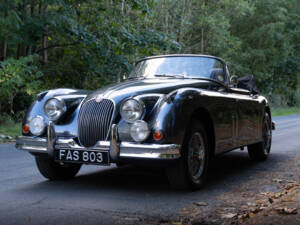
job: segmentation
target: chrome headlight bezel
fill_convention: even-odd
[[[38,116],[33,117],[29,122],[29,130],[33,135],[38,136],[42,135],[44,133],[46,126],[45,119],[41,116],[38,115]],[[41,124],[37,125],[37,123],[38,122]]]
[[[47,117],[52,121],[57,121],[67,110],[66,104],[65,104],[64,100],[57,98],[51,98],[47,100],[44,105],[44,112]],[[51,109],[55,112],[50,113],[51,107],[54,107]],[[52,104],[52,106],[49,105]]]
[[[142,119],[143,115],[144,117],[145,109],[145,105],[143,102],[143,101],[135,99],[136,98],[132,98],[128,99],[125,99],[127,100],[123,101],[120,107],[120,112],[121,116],[126,122],[131,123],[132,123],[138,120]],[[131,111],[131,116],[130,114]]]

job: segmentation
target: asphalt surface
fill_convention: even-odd
[[[227,207],[233,210],[243,204],[258,192],[280,190],[279,186],[273,179],[300,179],[300,115],[272,118],[276,123],[276,130],[273,134],[272,153],[266,162],[257,163],[250,161],[246,151],[233,151],[217,158],[210,167],[207,185],[199,191],[175,191],[170,189],[166,178],[161,170],[150,170],[131,167],[117,168],[115,166],[107,167],[83,166],[79,174],[72,180],[55,182],[48,181],[41,176],[36,168],[34,158],[28,153],[16,150],[13,144],[0,145],[0,225],[45,224],[51,225],[70,224],[138,224],[142,223],[151,224],[174,222],[190,217],[196,212],[204,220],[218,214],[217,209]],[[196,202],[206,202],[206,206],[199,208],[194,207]],[[221,220],[215,220],[217,225]]]

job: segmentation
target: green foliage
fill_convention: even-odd
[[[37,56],[26,56],[28,57],[23,57],[18,60],[10,58],[0,63],[1,68],[0,69],[0,108],[1,110],[11,114],[15,114],[13,106],[16,97],[20,94],[32,97],[40,90],[41,86],[41,81],[39,80],[42,76],[42,72],[38,70],[37,66],[33,64],[34,59]]]
[[[272,109],[272,116],[283,116],[295,114],[300,114],[300,107],[275,107],[273,108]]]
[[[299,14],[300,8],[299,0],[282,1],[278,0],[168,0],[44,0],[37,1],[16,0],[2,0],[0,4],[0,58],[3,62],[1,74],[5,73],[5,85],[0,89],[1,107],[0,112],[12,113],[18,110],[14,106],[26,102],[39,89],[45,89],[63,87],[90,89],[95,89],[120,80],[128,74],[134,62],[139,58],[151,55],[175,53],[190,53],[215,55],[223,58],[230,63],[231,73],[240,76],[247,74],[253,74],[258,83],[259,89],[271,99],[274,104],[292,106],[300,104],[299,88],[300,84],[300,18]],[[30,55],[38,55],[33,59]],[[13,77],[10,82],[8,76]]]
[[[15,122],[10,116],[6,114],[2,114],[0,117],[0,134],[2,135],[9,136],[13,138],[14,138],[17,136],[21,135],[21,126],[22,128],[21,122]],[[11,141],[8,139],[2,139],[0,136],[0,142],[4,142]]]

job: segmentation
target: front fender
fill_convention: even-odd
[[[164,138],[159,142],[166,143],[182,144],[186,130],[191,120],[193,113],[201,106],[201,102],[199,99],[201,96],[201,90],[194,88],[182,88],[172,92],[164,98],[161,101],[155,109],[152,117],[149,123],[153,130],[154,131],[163,131]]]
[[[86,97],[89,92],[90,91],[71,89],[55,89],[49,90],[38,94],[36,100],[32,104],[27,111],[25,118],[24,116],[23,125],[28,124],[31,119],[36,116],[42,116],[48,125],[49,120],[47,116],[45,116],[44,111],[44,105],[47,100],[51,98],[56,97],[63,99],[69,107],[70,110],[66,112],[67,117],[64,119],[58,121],[54,126],[57,133],[63,136],[72,136],[76,135],[77,127],[75,119],[78,112],[78,106],[82,100]],[[22,135],[31,135],[30,133],[24,134]],[[66,134],[66,132],[67,131],[70,133]]]

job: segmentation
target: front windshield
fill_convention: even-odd
[[[134,69],[130,74],[129,77],[137,77],[152,78],[161,76],[172,77],[172,76],[176,77],[183,76],[181,77],[202,78],[207,78],[215,80],[222,82],[226,82],[225,75],[223,68],[223,64],[220,60],[213,58],[208,57],[180,56],[172,56],[170,57],[152,58],[139,62]]]

